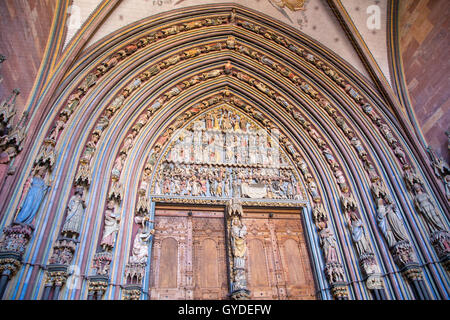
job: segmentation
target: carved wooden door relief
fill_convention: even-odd
[[[176,208],[159,206],[155,212],[155,233],[153,242],[152,255],[150,289],[150,299],[226,299],[228,294],[225,251],[224,210],[211,208]]]
[[[300,217],[300,211],[290,210],[273,210],[269,212],[265,209],[244,209],[245,215],[243,220],[248,230],[247,240],[248,248],[247,268],[248,272],[248,288],[251,292],[251,299],[315,299],[315,287],[306,242]]]
[[[227,273],[224,208],[166,206],[160,205],[155,210],[155,233],[153,241],[150,286],[150,299],[227,299],[229,292]],[[243,221],[248,228],[246,269],[248,274],[248,288],[251,292],[251,299],[315,299],[315,287],[305,238],[303,232],[299,209],[280,210],[265,209],[244,209],[245,215]]]

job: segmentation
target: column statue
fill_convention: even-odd
[[[79,235],[81,228],[82,217],[83,217],[85,207],[85,203],[83,197],[83,191],[81,188],[77,188],[74,195],[70,199],[67,209],[67,215],[62,229],[62,233],[68,236],[72,236],[74,237]]]
[[[46,178],[46,171],[45,167],[38,167],[35,172],[35,174],[32,179],[30,186],[23,202],[20,206],[18,214],[16,218],[16,222],[28,224],[32,223],[39,208],[41,203],[45,196],[49,188],[49,183]]]

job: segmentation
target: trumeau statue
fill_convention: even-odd
[[[237,216],[232,219],[231,230],[231,234],[232,238],[231,242],[233,258],[234,263],[234,267],[239,268],[245,268],[245,255],[247,247],[246,246],[246,242],[247,228]]]

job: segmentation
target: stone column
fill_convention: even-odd
[[[29,225],[15,222],[4,229],[0,242],[0,294],[0,299],[2,299],[7,286],[8,281],[11,279],[22,266],[22,257],[33,231],[33,227]]]
[[[61,289],[67,281],[68,275],[68,266],[63,264],[52,264],[47,266],[47,272],[46,270],[48,281],[52,284],[53,290],[54,288],[52,300],[58,300]],[[44,294],[42,300],[48,299],[46,290],[44,290]]]
[[[88,300],[101,300],[108,287],[109,283],[109,277],[106,275],[96,275],[94,276],[90,276],[88,279],[89,284],[88,289]]]

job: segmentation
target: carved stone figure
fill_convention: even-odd
[[[443,178],[447,175],[450,174],[450,168],[446,162],[443,158],[438,156],[434,150],[430,147],[428,147],[427,150],[429,152],[434,170],[437,177],[442,178]]]
[[[394,145],[392,144],[398,141],[397,140],[393,135],[390,128],[385,124],[381,124],[379,127],[383,135],[386,139],[390,145]]]
[[[320,242],[322,247],[324,251],[324,256],[326,263],[331,263],[338,262],[337,249],[337,243],[335,237],[330,229],[328,227],[320,231],[319,237],[320,235]]]
[[[6,175],[9,174],[9,170],[10,162],[17,154],[16,148],[12,147],[8,147],[2,152],[0,152],[0,186],[6,178]]]
[[[313,215],[314,221],[318,226],[320,230],[324,229],[326,227],[326,223],[328,220],[328,218],[326,213],[324,210],[322,205],[315,205],[313,209]]]
[[[404,152],[402,146],[401,148],[400,144],[395,142],[394,144],[393,142],[393,149],[394,153],[398,158],[403,167],[404,168],[408,168],[409,166],[407,162],[406,156]]]
[[[360,256],[364,254],[371,253],[372,251],[366,236],[364,232],[363,225],[361,221],[356,215],[355,213],[351,213],[350,216],[350,227],[352,235],[352,238],[354,242],[356,249],[359,255]]]
[[[231,243],[234,265],[233,263],[234,268],[245,268],[245,254],[247,249],[246,242],[247,228],[237,216],[232,218],[231,229]]]
[[[354,136],[351,140],[351,143],[354,147],[358,153],[359,156],[363,159],[364,159],[367,157],[367,153],[364,149],[360,140],[355,137]]]
[[[148,241],[150,237],[154,232],[154,229],[153,229],[149,231],[142,228],[139,228],[139,230],[135,237],[133,244],[132,255],[130,259],[131,264],[132,263],[145,263],[147,262],[148,252]]]
[[[310,181],[308,187],[309,185],[309,190],[314,201],[315,202],[320,202],[320,196],[318,192],[317,186],[314,181]]]
[[[417,208],[424,218],[427,226],[430,233],[431,234],[437,231],[444,231],[445,227],[432,202],[428,194],[424,192],[420,185],[415,185],[414,189],[416,194],[414,198],[414,202]]]
[[[369,117],[373,122],[378,123],[381,119],[379,115],[374,111],[372,106],[370,104],[366,103],[367,104],[364,104],[362,108],[363,108],[364,111]]]
[[[107,205],[107,209],[105,211],[105,215],[103,235],[101,241],[101,245],[105,250],[109,250],[114,247],[116,239],[116,235],[119,230],[120,226],[120,222],[121,218],[119,213],[115,213],[115,206],[114,201],[109,201]]]
[[[46,170],[43,166],[37,169],[36,173],[32,179],[31,184],[29,188],[26,196],[23,202],[20,206],[18,214],[15,221],[21,223],[30,224],[32,223],[39,208],[49,188],[48,182],[45,181]]]
[[[115,177],[120,177],[120,174],[123,167],[124,163],[126,159],[126,154],[123,153],[119,155],[114,164],[114,166],[112,170],[112,175]]]
[[[377,218],[378,224],[390,248],[394,246],[398,241],[408,240],[407,233],[405,228],[400,218],[397,213],[397,209],[391,204],[385,205],[383,199],[378,199],[377,204]]]
[[[369,176],[371,182],[377,182],[380,178],[373,165],[373,164],[367,161],[364,162],[364,167],[367,172],[368,172]]]
[[[64,114],[60,116],[60,119],[58,119],[54,127],[51,131],[49,138],[50,139],[54,141],[57,141],[61,132],[63,131],[65,127],[65,123],[67,122],[67,115]]]
[[[70,237],[71,236],[75,237],[79,235],[81,229],[81,225],[82,219],[84,213],[85,205],[83,197],[83,191],[77,188],[74,194],[69,201],[67,209],[67,215],[62,229],[62,233]]]

